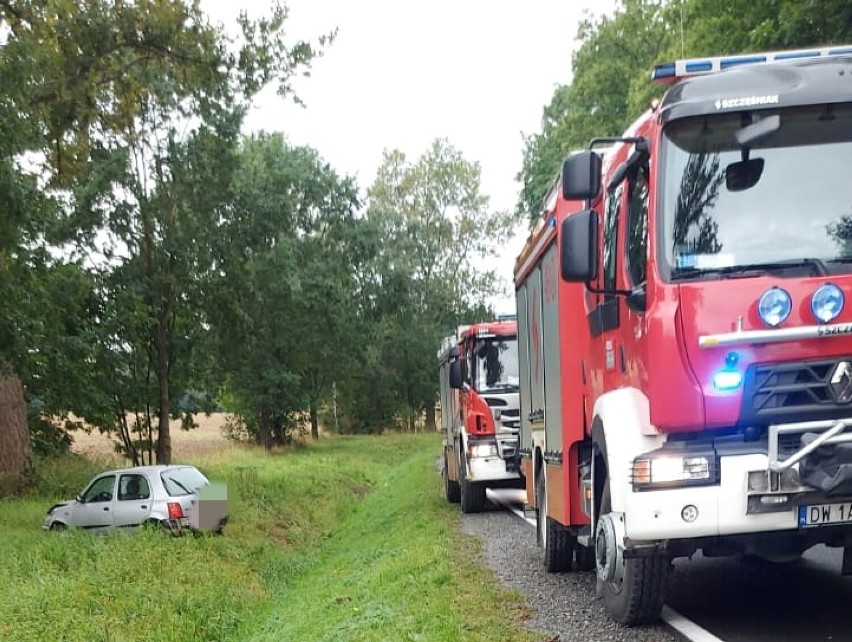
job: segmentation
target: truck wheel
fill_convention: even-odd
[[[536,485],[536,527],[538,544],[541,549],[544,569],[549,573],[570,571],[572,562],[575,540],[565,528],[547,515],[547,501],[546,484],[541,474]]]
[[[462,513],[472,513],[481,512],[484,508],[486,496],[486,488],[484,483],[479,483],[468,481],[466,474],[466,468],[463,461],[460,465],[459,474],[461,478],[459,483],[460,489],[460,505]]]
[[[576,570],[586,572],[595,570],[596,566],[595,555],[595,550],[594,546],[584,546],[577,544],[575,548]]]
[[[460,499],[460,486],[458,480],[449,480],[448,471],[447,458],[446,453],[444,455],[443,468],[442,472],[444,478],[446,500],[450,503],[459,503]]]
[[[664,603],[670,563],[668,559],[663,556],[623,559],[623,571],[620,578],[607,579],[604,574],[613,561],[607,559],[615,543],[608,541],[603,529],[598,527],[595,540],[598,594],[603,597],[607,612],[612,619],[626,626],[633,626],[654,623],[659,617]],[[607,480],[602,494],[600,516],[604,516],[611,512],[611,502],[609,484]]]

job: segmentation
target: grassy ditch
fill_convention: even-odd
[[[523,602],[497,585],[491,574],[474,563],[478,542],[458,534],[458,509],[443,502],[434,463],[439,447],[437,435],[391,435],[380,437],[337,438],[271,455],[251,449],[232,449],[194,461],[213,479],[228,482],[232,520],[222,537],[172,538],[159,533],[119,534],[101,537],[85,533],[41,533],[40,526],[46,509],[54,500],[74,495],[98,466],[75,458],[41,465],[33,497],[0,503],[0,640],[120,641],[271,640],[317,641],[394,640],[535,640],[518,626]]]

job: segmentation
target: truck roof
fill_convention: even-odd
[[[448,361],[451,352],[464,338],[474,336],[488,336],[509,337],[517,335],[517,326],[516,315],[507,316],[500,316],[497,320],[485,322],[479,322],[468,325],[460,325],[455,334],[444,337],[437,355],[440,362]]]
[[[490,335],[503,336],[513,336],[517,334],[517,322],[515,318],[494,321],[473,323],[464,330],[459,336],[465,338],[472,336]]]
[[[785,59],[781,62],[765,62],[737,65],[716,73],[685,78],[674,85],[667,91],[660,104],[660,114],[663,122],[691,116],[723,113],[727,111],[756,110],[841,102],[848,102],[852,93],[852,49],[850,54],[822,57]]]

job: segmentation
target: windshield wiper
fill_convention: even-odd
[[[173,483],[182,489],[187,494],[193,494],[194,491],[192,491],[180,482],[177,480],[171,477],[169,477],[169,481]]]
[[[709,276],[750,276],[754,273],[761,274],[772,271],[794,268],[809,267],[818,277],[828,274],[823,260],[815,258],[789,259],[787,260],[736,265],[714,268],[683,268],[673,273],[672,280],[681,280],[698,279]]]

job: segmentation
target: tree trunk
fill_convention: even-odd
[[[318,423],[318,415],[317,408],[315,399],[309,402],[309,409],[311,428],[311,435],[313,440],[319,440]]]
[[[415,422],[416,420],[416,416],[413,410],[411,410],[408,418],[408,422],[409,432],[416,433],[416,426]]]
[[[170,464],[172,454],[170,434],[169,397],[169,375],[168,352],[167,325],[161,321],[156,330],[156,371],[158,382],[158,421],[157,464]]]
[[[426,401],[425,406],[425,431],[436,431],[436,414],[435,401],[431,399]]]
[[[22,480],[22,476],[29,471],[30,463],[30,437],[27,423],[23,389],[20,379],[13,375],[0,376],[0,478],[6,478],[10,483],[10,487],[16,487]]]
[[[272,446],[272,438],[270,414],[267,408],[263,407],[260,411],[259,418],[259,422],[258,441],[266,450],[270,450]]]

